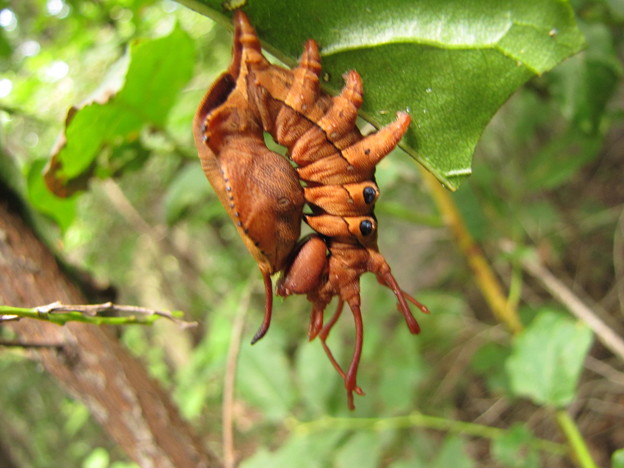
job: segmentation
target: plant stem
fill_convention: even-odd
[[[481,250],[468,231],[462,216],[448,191],[428,172],[423,169],[421,172],[432,196],[449,228],[454,236],[461,253],[465,256],[475,276],[475,280],[485,299],[497,320],[506,325],[509,330],[515,334],[522,330],[522,326],[515,308],[511,307],[500,284]]]
[[[109,303],[84,305],[66,305],[56,302],[47,305],[31,308],[16,307],[5,305],[0,305],[0,320],[14,320],[26,318],[48,321],[60,325],[73,321],[101,325],[119,325],[134,324],[149,325],[159,318],[166,318],[186,326],[193,325],[193,323],[182,320],[182,312],[167,312],[134,306]],[[124,315],[100,315],[110,312]]]
[[[565,435],[572,450],[576,463],[583,468],[597,468],[596,464],[593,460],[585,442],[575,422],[565,410],[558,410],[556,413],[557,422],[560,428]]]
[[[318,432],[332,429],[355,430],[368,430],[381,431],[393,429],[411,428],[416,427],[435,430],[439,430],[451,433],[495,440],[506,435],[507,430],[499,428],[423,414],[417,411],[405,416],[385,418],[342,418],[326,417],[308,422],[292,421],[293,430],[305,433]],[[558,455],[565,455],[569,452],[565,445],[543,439],[535,438],[527,443],[537,449]]]
[[[240,350],[241,337],[244,329],[245,320],[250,304],[253,283],[250,279],[247,282],[247,286],[242,296],[232,327],[226,361],[226,369],[224,377],[222,405],[222,426],[223,464],[224,468],[232,468],[236,466],[235,429],[235,397],[236,375]],[[254,270],[254,277],[256,273]]]

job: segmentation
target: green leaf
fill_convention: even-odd
[[[396,321],[397,330],[393,330],[391,340],[386,331],[379,346],[377,348],[376,356],[371,356],[368,360],[375,361],[375,365],[380,367],[378,374],[379,381],[375,396],[383,407],[390,413],[398,414],[409,411],[413,406],[414,402],[413,398],[420,382],[425,378],[426,368],[420,349],[421,344],[415,335],[410,334],[402,321]],[[386,310],[395,311],[389,306]]]
[[[13,51],[13,47],[12,47],[10,42],[6,36],[5,30],[3,27],[0,31],[0,69],[4,72],[7,68],[5,64],[10,57]]]
[[[364,468],[374,468],[380,465],[380,460],[382,448],[382,438],[375,432],[368,431],[366,432],[357,432],[345,442],[335,454],[335,466],[341,468],[349,468],[353,467]]]
[[[529,398],[536,404],[564,407],[572,401],[585,357],[592,342],[592,332],[586,325],[548,309],[540,312],[530,325],[514,340],[512,353],[505,366],[510,380],[511,388],[515,395]]]
[[[496,460],[503,466],[510,468],[531,468],[539,465],[539,455],[537,451],[529,445],[533,437],[531,431],[524,426],[519,424],[514,424],[505,434],[504,436],[494,440],[492,447],[492,457]]]
[[[599,151],[603,144],[602,136],[594,134],[587,134],[572,125],[563,135],[547,143],[533,156],[525,167],[527,179],[527,191],[534,191],[555,188],[568,180],[584,165],[599,155]]]
[[[241,464],[241,468],[289,467],[306,468],[323,468],[332,465],[336,446],[345,433],[341,430],[330,430],[317,433],[295,433],[285,441],[280,448],[272,452],[262,449]]]
[[[508,387],[508,381],[506,373],[504,371],[504,364],[506,359],[509,354],[509,350],[496,343],[486,343],[472,356],[471,367],[476,374],[482,376],[485,380],[490,391],[494,393],[504,393]]]
[[[516,89],[532,77],[551,69],[583,46],[583,38],[576,25],[568,2],[557,0],[421,0],[395,0],[358,2],[355,8],[352,2],[329,0],[299,3],[294,10],[289,2],[268,0],[261,2],[251,2],[244,8],[269,51],[291,66],[295,64],[306,39],[313,38],[320,44],[327,89],[335,93],[343,86],[342,75],[346,70],[355,69],[362,75],[365,88],[363,115],[377,127],[393,121],[396,111],[408,109],[414,121],[404,140],[405,149],[450,188],[455,189],[471,171],[471,156],[482,131],[497,110]],[[229,24],[230,20],[222,16],[221,0],[202,0],[207,7],[201,10],[223,24]],[[199,9],[195,1],[190,5]]]
[[[58,198],[51,193],[46,186],[42,175],[46,162],[43,158],[33,162],[28,171],[27,178],[27,191],[29,202],[40,212],[48,216],[56,222],[62,231],[66,231],[71,224],[76,214],[77,197],[62,198]]]
[[[94,448],[84,461],[81,468],[105,468],[109,465],[110,461],[110,457],[108,451],[101,447]]]
[[[440,448],[434,461],[430,466],[433,468],[445,468],[449,467],[460,468],[471,468],[475,465],[464,450],[464,444],[461,438],[456,436],[451,435],[446,437]]]
[[[612,462],[612,468],[624,468],[624,448],[616,450],[613,454],[611,458]]]
[[[323,414],[329,406],[329,402],[332,396],[337,393],[344,394],[344,390],[342,385],[342,381],[327,358],[319,340],[318,338],[312,342],[305,342],[299,345],[297,354],[296,367],[296,373],[298,380],[301,395],[307,406],[313,410],[315,414]],[[340,403],[344,404],[344,400]]]
[[[614,46],[615,39],[606,25],[581,23],[582,29],[587,38],[587,49],[580,54],[567,61],[547,76],[551,82],[554,96],[560,104],[567,118],[574,123],[575,127],[587,135],[595,134],[599,132],[607,104],[621,79],[624,70]]]
[[[246,343],[241,346],[237,376],[238,381],[237,386],[242,396],[249,402],[261,409],[263,414],[268,420],[281,422],[290,414],[291,408],[295,401],[295,392],[290,376],[289,364],[273,333],[270,339],[264,339],[252,346]]]
[[[65,196],[84,186],[72,187],[71,181],[89,176],[100,150],[106,145],[118,145],[123,141],[132,142],[138,138],[141,131],[147,126],[163,127],[169,112],[183,87],[192,75],[194,58],[194,43],[187,33],[177,26],[168,36],[157,39],[132,42],[130,49],[130,60],[123,87],[116,95],[107,89],[99,98],[79,109],[72,109],[68,115],[64,140],[52,158],[46,178],[49,187],[59,196]]]
[[[211,190],[200,164],[190,164],[183,167],[168,186],[164,201],[165,216],[166,220],[169,225],[173,224],[183,217],[187,210],[201,201],[206,199]]]
[[[531,190],[555,187],[565,182],[585,164],[599,155],[603,142],[603,134],[609,114],[607,104],[612,97],[621,78],[623,70],[613,45],[614,40],[608,28],[601,24],[585,25],[581,23],[588,41],[588,49],[567,61],[546,76],[550,90],[568,122],[568,127],[561,136],[552,140],[531,158],[526,168],[528,187]]]

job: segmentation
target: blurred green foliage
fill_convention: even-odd
[[[39,230],[64,259],[91,273],[102,284],[114,284],[122,301],[160,309],[183,309],[202,324],[196,331],[182,331],[164,322],[148,329],[126,327],[121,338],[173,395],[181,410],[203,436],[218,440],[224,377],[234,321],[244,314],[246,323],[239,352],[235,406],[237,447],[243,466],[383,466],[392,467],[501,466],[518,467],[562,465],[561,451],[537,444],[555,433],[546,408],[574,403],[601,464],[624,443],[608,417],[621,387],[583,364],[592,338],[585,327],[564,316],[563,309],[523,276],[517,264],[497,248],[503,238],[540,250],[556,268],[609,310],[615,308],[613,240],[624,199],[621,181],[622,73],[624,11],[617,1],[572,1],[578,26],[586,38],[586,49],[552,70],[534,78],[512,96],[487,128],[477,149],[472,175],[454,196],[470,229],[491,258],[501,277],[516,289],[528,329],[514,340],[493,322],[427,193],[411,160],[398,150],[381,163],[376,176],[383,193],[377,212],[381,229],[380,246],[404,289],[429,306],[432,315],[418,317],[424,331],[417,337],[409,335],[390,295],[370,277],[362,277],[365,345],[359,383],[368,395],[356,400],[357,412],[347,411],[343,386],[317,342],[305,342],[309,305],[302,296],[276,301],[274,321],[268,335],[253,347],[247,343],[261,318],[264,297],[256,267],[203,176],[191,141],[190,120],[206,88],[229,64],[230,32],[202,16],[171,1],[137,0],[82,2],[75,0],[0,1],[0,175],[29,201]],[[24,466],[128,466],[124,456],[107,440],[81,405],[70,400],[19,352],[0,353],[3,382],[0,440],[11,442],[13,456]],[[93,104],[80,110],[68,130],[68,139],[92,146],[74,148],[66,164],[80,164],[91,177],[84,193],[65,199],[54,198],[44,187],[41,171],[63,129],[69,107],[111,95],[107,105]],[[339,361],[351,354],[352,332],[347,313],[328,340]],[[444,419],[445,427],[402,426],[387,419],[417,411]],[[505,429],[502,436],[465,437],[456,423],[463,421]],[[354,426],[311,429],[309,424],[329,416],[352,419]],[[621,373],[622,366],[602,350],[592,349],[592,358]],[[282,58],[299,53],[301,41],[292,41]],[[599,399],[605,403],[599,411],[587,402]],[[365,428],[356,425],[359,418],[370,418]],[[453,85],[466,92],[461,78]],[[331,78],[340,87],[340,73]]]

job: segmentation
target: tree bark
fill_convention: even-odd
[[[57,348],[39,349],[33,352],[50,374],[56,378],[72,395],[83,402],[111,437],[124,449],[128,456],[142,467],[214,467],[222,465],[200,440],[188,423],[184,421],[168,396],[156,381],[150,378],[141,362],[129,354],[107,328],[78,323],[69,323],[63,327],[41,321],[24,319],[10,325],[23,342],[55,344]],[[52,254],[24,221],[20,213],[2,193],[0,200],[0,301],[5,304],[21,307],[32,307],[58,301],[69,304],[79,304],[87,302],[80,290],[61,269]]]

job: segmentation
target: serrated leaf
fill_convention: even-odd
[[[176,27],[169,35],[158,39],[132,42],[130,49],[130,61],[123,86],[118,93],[107,89],[97,98],[80,108],[72,108],[68,113],[65,132],[53,153],[45,176],[46,184],[58,196],[64,197],[84,188],[84,183],[93,171],[97,156],[103,146],[136,139],[145,126],[162,127],[180,91],[192,75],[194,56],[194,43],[182,29]]]
[[[355,69],[362,75],[365,89],[363,115],[377,127],[393,120],[396,111],[410,109],[413,121],[404,141],[404,148],[450,188],[455,189],[470,172],[472,152],[483,130],[496,111],[516,89],[532,77],[551,69],[583,46],[583,37],[576,26],[569,2],[556,0],[445,0],[402,0],[352,2],[331,0],[298,3],[297,8],[281,0],[268,0],[261,2],[250,2],[245,8],[268,50],[289,65],[294,65],[305,40],[313,37],[320,44],[327,89],[337,93],[343,85],[341,76],[346,70]],[[230,20],[222,15],[221,0],[203,0],[204,12],[229,27]]]
[[[529,398],[536,404],[564,407],[573,400],[583,363],[592,341],[592,332],[586,325],[551,310],[543,310],[523,332],[515,338],[512,353],[505,366],[509,377],[511,388],[515,395]]]

